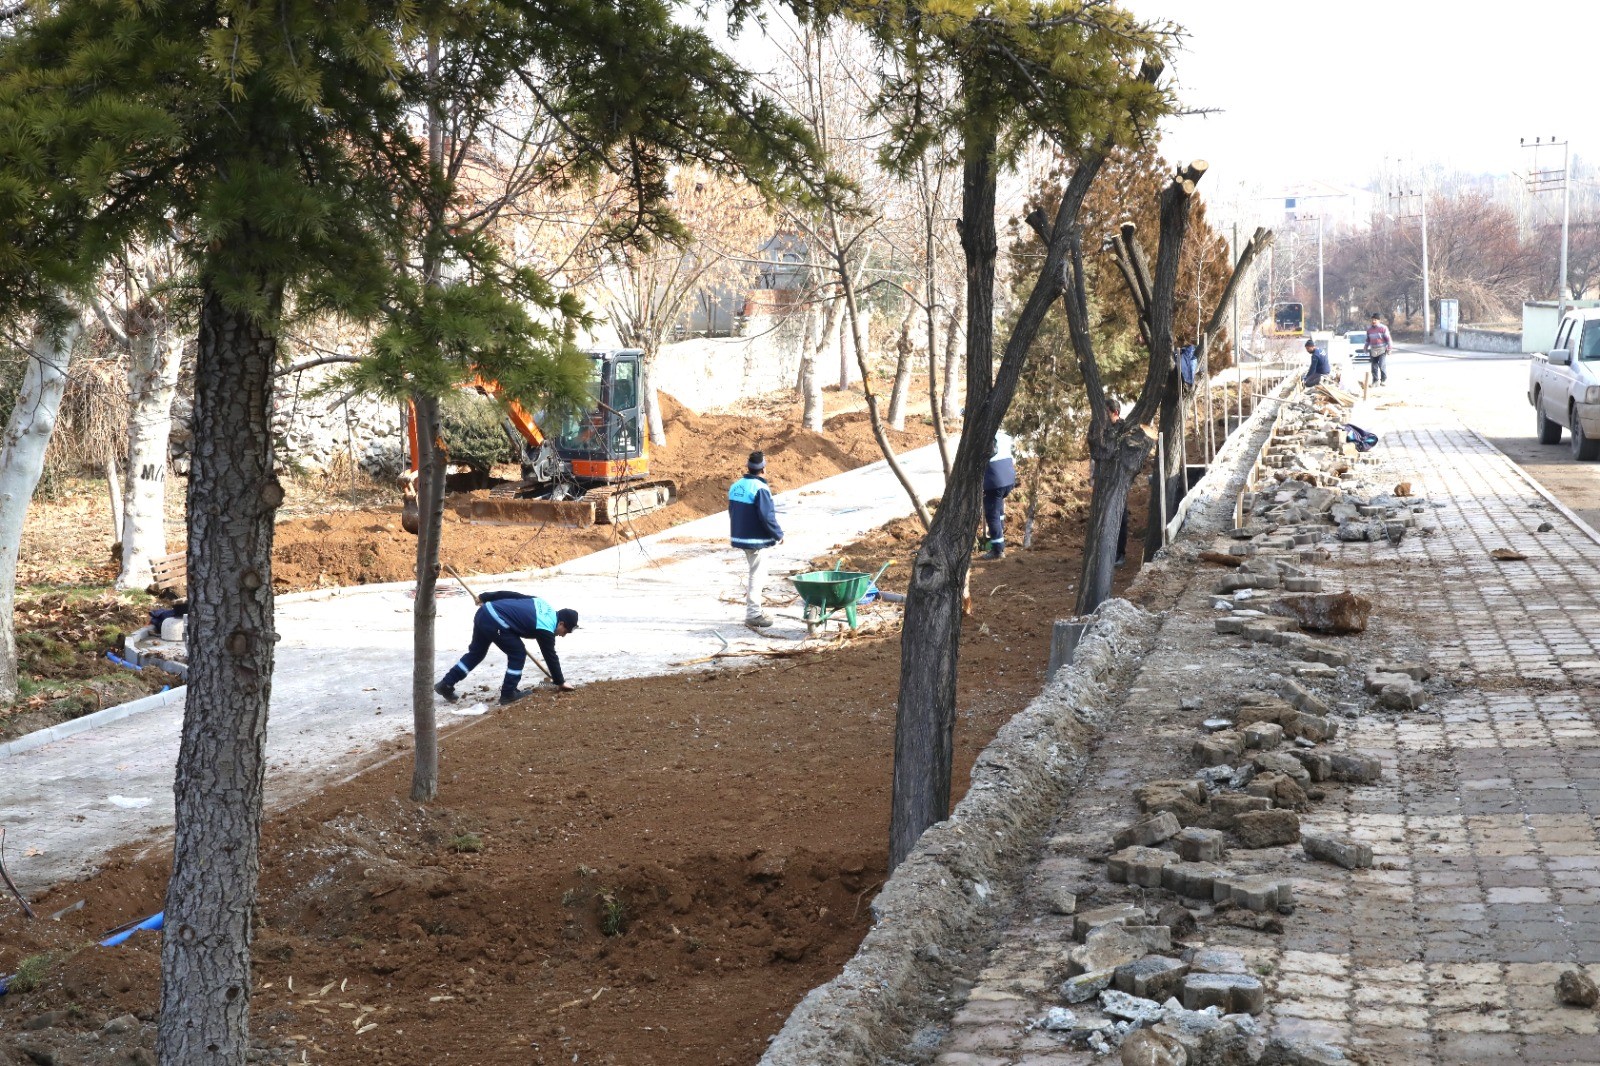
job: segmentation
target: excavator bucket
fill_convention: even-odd
[[[474,499],[459,507],[458,512],[464,520],[478,524],[505,525],[556,525],[579,529],[592,527],[596,522],[595,504],[587,499],[561,501],[492,497],[487,499]]]

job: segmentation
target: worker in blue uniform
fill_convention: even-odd
[[[746,473],[731,485],[728,495],[731,545],[745,552],[748,573],[746,595],[746,625],[756,629],[769,628],[774,622],[764,609],[764,591],[767,574],[767,550],[782,542],[784,535],[777,519],[771,492],[764,476],[765,456],[761,450],[749,454]]]
[[[495,591],[481,595],[481,605],[475,615],[472,638],[467,652],[434,687],[435,693],[453,703],[458,697],[455,687],[482,661],[491,645],[499,647],[506,654],[507,666],[502,685],[501,704],[509,704],[532,692],[520,687],[527,652],[522,640],[531,638],[536,642],[551,679],[560,691],[571,691],[573,686],[567,683],[556,650],[555,639],[578,629],[578,612],[569,608],[557,610],[543,599],[513,591]]]
[[[1004,557],[1004,515],[1005,500],[1016,485],[1016,473],[1013,455],[1013,438],[1001,428],[996,434],[990,459],[985,470],[983,486],[983,498],[988,537],[988,549],[984,559],[996,560]]]

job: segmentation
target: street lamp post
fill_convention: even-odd
[[[1570,149],[1567,140],[1558,141],[1553,137],[1547,142],[1537,136],[1531,145],[1522,137],[1519,142],[1522,147],[1533,149],[1535,153],[1534,167],[1527,176],[1526,182],[1530,190],[1535,193],[1554,190],[1558,184],[1563,194],[1561,240],[1559,258],[1559,270],[1557,320],[1558,325],[1564,315],[1568,291],[1567,279],[1570,205]],[[1560,147],[1563,152],[1563,161],[1560,171],[1538,169],[1538,150],[1544,147]]]

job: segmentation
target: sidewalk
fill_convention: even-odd
[[[1201,923],[1182,943],[1234,952],[1266,988],[1259,1037],[1332,1045],[1382,1063],[1600,1063],[1600,1013],[1559,1003],[1554,986],[1564,970],[1600,968],[1600,544],[1535,491],[1514,465],[1442,408],[1363,406],[1351,417],[1381,434],[1377,474],[1432,501],[1433,535],[1408,535],[1398,544],[1346,543],[1312,571],[1329,591],[1348,589],[1373,600],[1372,624],[1361,636],[1318,638],[1351,654],[1351,663],[1308,687],[1360,717],[1341,719],[1337,748],[1377,753],[1384,776],[1370,785],[1317,784],[1300,828],[1371,846],[1374,864],[1356,871],[1306,859],[1299,845],[1228,852],[1227,867],[1291,881],[1295,904],[1280,915],[1185,903]],[[1193,779],[1199,721],[1280,692],[1292,665],[1282,649],[1215,633],[1217,568],[1190,569],[1128,695],[1028,878],[1028,890],[938,1044],[938,1066],[1065,1066],[1106,1060],[1040,1025],[1048,1009],[1061,1006],[1074,925],[1090,910],[1138,899],[1153,914],[1170,896],[1106,881],[1112,833],[1138,820],[1132,790],[1156,778]],[[1368,663],[1387,659],[1426,660],[1435,675],[1421,710],[1378,711],[1359,685]],[[1503,546],[1524,553],[1527,561],[1496,562],[1488,553]],[[1279,1062],[1342,1062],[1330,1055]]]
[[[477,592],[512,586],[580,611],[580,630],[558,643],[563,669],[575,685],[705,668],[685,665],[741,641],[751,647],[803,638],[806,632],[786,578],[808,562],[911,510],[908,497],[881,461],[774,497],[786,540],[774,551],[768,596],[778,623],[760,638],[743,625],[744,558],[728,547],[726,513],[713,515],[542,571],[468,578]],[[267,803],[280,806],[407,747],[410,723],[412,605],[409,582],[290,595],[277,598],[278,643],[267,743]],[[24,890],[34,890],[93,868],[113,848],[156,838],[172,827],[172,783],[181,725],[180,706],[141,713],[74,736],[0,759],[0,821],[9,831],[8,868]],[[461,687],[461,703],[438,706],[442,730],[470,712],[495,711],[504,659],[495,650]],[[439,599],[436,673],[443,673],[465,650],[474,609],[465,594]],[[941,494],[944,476],[936,445],[898,457],[924,499]]]

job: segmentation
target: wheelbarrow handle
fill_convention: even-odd
[[[891,559],[884,564],[877,572],[869,583],[869,587],[876,586],[877,582],[892,564],[895,560]]]

